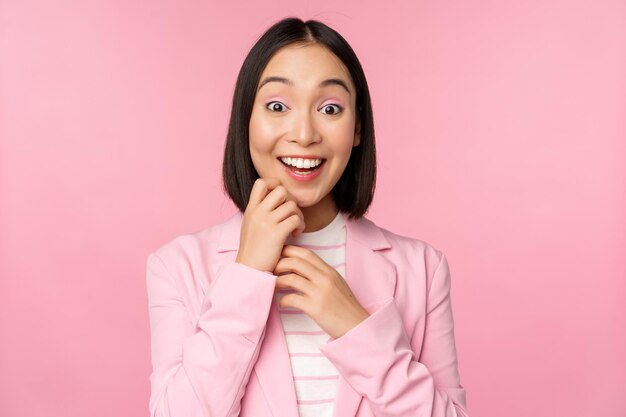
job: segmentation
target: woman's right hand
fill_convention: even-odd
[[[294,236],[304,231],[305,226],[303,213],[297,205],[296,200],[276,178],[258,178],[252,188],[250,198],[244,214],[240,234],[240,242],[236,262],[270,273],[274,270],[289,234],[293,232]]]

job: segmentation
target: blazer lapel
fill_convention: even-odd
[[[380,229],[372,222],[366,218],[355,220],[349,220],[346,214],[342,214],[345,221],[347,230],[346,241],[346,274],[345,279],[360,304],[371,314],[376,310],[378,305],[394,296],[396,283],[396,270],[394,265],[385,258],[379,252],[391,248],[390,244]],[[334,406],[333,417],[351,417],[355,416],[363,396],[352,388],[348,381],[340,374]]]
[[[346,226],[346,273],[345,280],[360,303],[371,315],[376,309],[378,304],[394,296],[396,280],[396,271],[394,265],[378,253],[391,247],[381,230],[370,220],[363,218],[357,220],[349,219],[347,214],[342,213]],[[276,302],[272,302],[268,318],[264,337],[254,370],[274,416],[287,417],[299,417],[294,381],[285,337]],[[242,213],[238,211],[223,224],[218,245],[218,252],[226,252],[220,263],[234,262],[239,245],[240,228],[243,217]],[[333,417],[352,417],[356,415],[362,396],[351,387],[347,380],[340,374],[334,406]]]

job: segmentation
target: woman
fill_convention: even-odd
[[[373,199],[376,165],[372,111],[366,79],[356,55],[342,36],[321,22],[287,18],[275,24],[257,41],[242,65],[235,90],[223,166],[224,188],[239,210],[226,221],[195,233],[178,236],[148,255],[147,270],[152,356],[150,416],[270,417],[323,416],[352,417],[467,416],[465,393],[458,374],[450,294],[450,271],[444,254],[424,241],[391,233],[363,217]]]

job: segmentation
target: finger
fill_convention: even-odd
[[[300,258],[306,261],[311,264],[315,267],[320,271],[324,271],[330,269],[335,269],[327,263],[316,253],[310,249],[293,245],[284,245],[280,256],[291,257],[295,257]]]
[[[281,223],[281,225],[284,224],[288,230],[290,230],[293,235],[296,236],[300,233],[303,232],[306,226],[304,221],[297,214],[293,214]]]
[[[284,203],[275,209],[272,214],[274,219],[277,223],[281,222],[294,214],[298,215],[301,221],[301,224],[298,228],[298,230],[304,230],[304,216],[302,212],[297,205],[293,200],[289,200]]]
[[[273,211],[282,204],[287,201],[293,201],[297,203],[296,199],[292,196],[282,184],[279,184],[267,195],[261,204],[267,211]]]
[[[309,294],[313,288],[311,282],[307,279],[297,274],[293,273],[278,276],[276,280],[275,288],[283,290],[286,289],[292,289],[300,292],[304,294]]]
[[[307,314],[308,304],[310,304],[306,301],[308,297],[305,295],[301,295],[296,293],[284,294],[280,299],[278,303],[280,308],[284,309],[285,308],[294,308],[302,311]]]
[[[323,273],[320,270],[307,260],[299,257],[288,257],[290,256],[279,259],[274,269],[274,274],[288,273],[295,273],[313,282]]]
[[[249,204],[251,202],[254,206],[258,206],[264,199],[268,193],[279,185],[280,181],[276,178],[258,178],[254,183],[251,192]]]

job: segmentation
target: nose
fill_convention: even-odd
[[[312,143],[316,143],[322,140],[316,127],[316,122],[313,116],[307,111],[303,111],[294,116],[294,118],[289,142],[296,142],[305,147]]]

